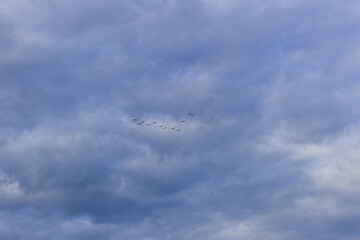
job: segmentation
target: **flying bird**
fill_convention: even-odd
[[[145,125],[149,126],[152,124],[149,123]]]
[[[188,115],[193,117],[195,114],[190,112],[189,114],[188,112]]]
[[[164,129],[167,129],[167,127],[164,127]]]
[[[180,131],[182,129],[178,129],[175,131]]]
[[[177,127],[173,127],[173,128],[170,129],[173,130]]]
[[[134,118],[133,121],[136,121],[138,119]]]
[[[179,121],[182,123],[186,121],[184,120]]]
[[[136,124],[139,125],[140,125],[146,121],[140,121]]]
[[[151,124],[156,124],[157,122],[156,121]]]

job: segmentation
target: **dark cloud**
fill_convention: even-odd
[[[357,239],[360,235],[355,224],[359,218],[358,198],[359,166],[357,159],[359,125],[358,92],[359,33],[357,29],[359,4],[354,1],[255,1],[212,0],[180,1],[166,0],[112,1],[38,1],[3,2],[0,7],[0,182],[0,239],[240,239]],[[158,123],[150,126],[133,123],[132,118]],[[172,131],[171,127],[182,128],[180,132]],[[160,125],[169,127],[165,131]]]

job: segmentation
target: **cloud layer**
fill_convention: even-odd
[[[354,240],[360,238],[359,222],[360,168],[358,153],[360,138],[359,84],[360,34],[357,26],[360,19],[360,4],[355,1],[313,1],[281,0],[273,1],[159,0],[113,1],[24,0],[15,4],[9,0],[0,2],[0,166],[0,239],[110,239],[182,240],[283,239],[337,239]],[[134,123],[133,118],[158,123],[148,126]],[[179,132],[168,130],[172,127],[182,128]],[[194,118],[187,112],[195,112]],[[158,126],[169,126],[166,130]]]

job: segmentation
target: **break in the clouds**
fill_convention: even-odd
[[[29,0],[19,1],[1,0],[0,8],[0,240],[40,239],[67,240],[74,239],[219,240],[251,239],[296,240],[308,239],[353,240],[360,238],[359,222],[360,174],[359,148],[360,142],[360,81],[360,29],[360,4],[356,1],[236,0],[149,0],[59,1]],[[149,126],[133,122],[134,118],[157,123]],[[182,131],[172,131],[173,126]]]

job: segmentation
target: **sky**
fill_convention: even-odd
[[[0,0],[0,240],[116,240],[120,239],[137,240],[289,240],[356,240],[360,239],[360,205],[360,107],[360,2],[353,0],[113,0],[18,0]],[[156,125],[137,125],[138,119]]]

